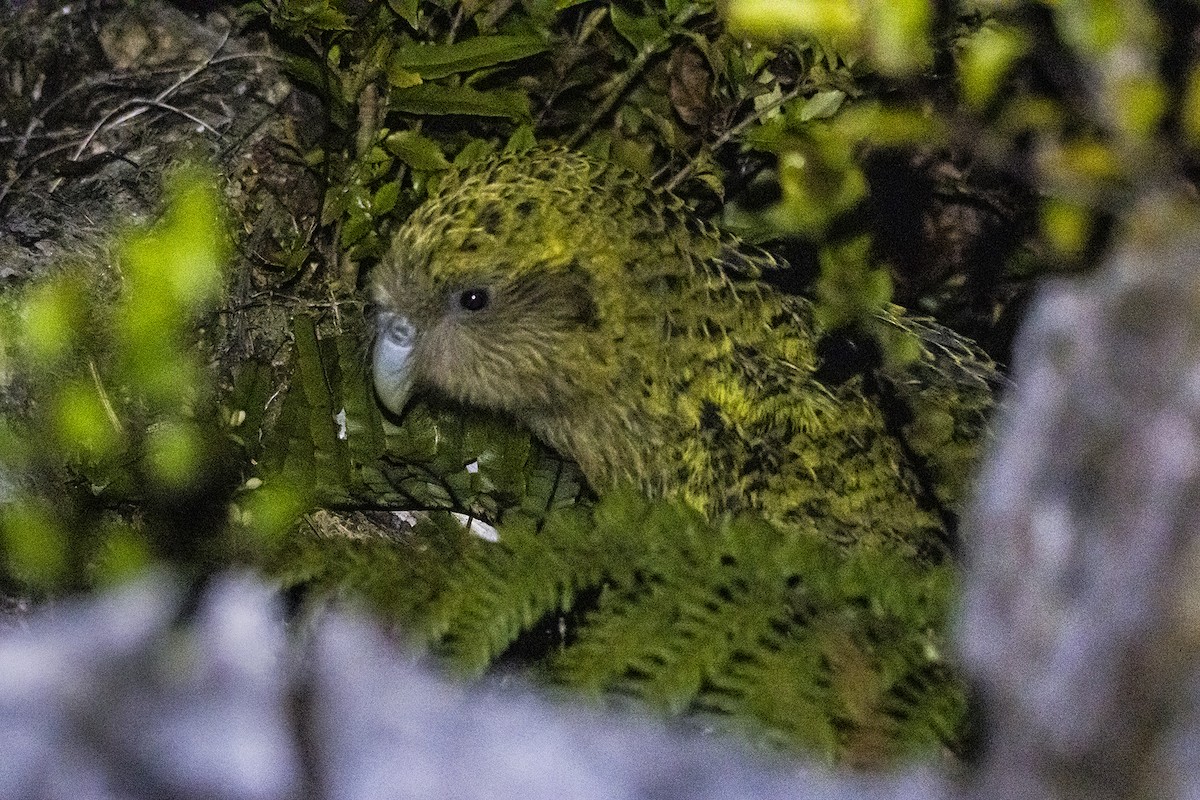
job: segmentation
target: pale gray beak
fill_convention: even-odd
[[[391,312],[381,312],[377,319],[377,328],[372,357],[372,361],[375,391],[382,405],[397,416],[402,412],[412,392],[412,366],[411,359],[416,340],[416,329],[407,318]]]

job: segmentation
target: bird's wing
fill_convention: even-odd
[[[995,363],[977,344],[929,318],[912,315],[894,304],[879,312],[876,334],[887,339],[884,356],[872,340],[860,349],[875,351],[846,365],[825,363],[817,374],[839,398],[845,410],[852,408],[866,395],[876,404],[883,427],[898,441],[905,467],[918,475],[929,505],[936,504],[949,518],[958,512],[988,436],[990,416],[1003,379]],[[788,268],[786,261],[727,236],[721,237],[718,255],[706,267],[724,275],[733,285],[759,285],[770,272]],[[743,365],[748,380],[762,386],[763,396],[772,397],[808,381],[802,393],[811,399],[814,391],[807,375],[799,378],[794,368],[781,362],[747,363]],[[811,300],[792,296],[784,303],[790,320],[781,320],[814,340],[824,336],[815,322]],[[863,438],[850,429],[856,425],[869,427],[873,422],[846,418],[841,436]],[[865,409],[857,409],[850,416],[873,413]],[[829,381],[827,374],[840,376]]]
[[[908,356],[893,364],[883,363],[877,371],[881,386],[902,403],[897,426],[907,448],[920,460],[926,483],[946,510],[957,514],[967,493],[969,482],[988,439],[992,414],[998,392],[1003,388],[1003,378],[995,362],[975,343],[931,319],[912,315],[893,305],[877,316],[883,328],[903,338],[899,349]]]
[[[943,521],[923,504],[920,484],[897,437],[890,436],[887,421],[868,389],[868,376],[858,375],[836,383],[823,380],[818,369],[817,348],[818,333],[812,301],[780,293],[762,280],[763,270],[780,269],[782,263],[765,252],[730,239],[707,240],[709,258],[696,264],[712,288],[702,312],[705,324],[697,327],[711,357],[679,391],[692,400],[694,427],[685,438],[695,445],[680,458],[680,481],[693,496],[714,498],[714,511],[754,510],[787,529],[809,531],[828,540],[865,545],[900,544],[919,552],[939,547],[944,538]]]

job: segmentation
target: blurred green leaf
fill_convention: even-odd
[[[804,102],[799,113],[800,121],[805,122],[815,119],[822,119],[831,117],[841,108],[846,96],[845,92],[837,89],[818,92]]]
[[[186,487],[196,479],[198,470],[205,466],[203,433],[194,422],[179,420],[169,420],[154,426],[148,431],[145,444],[147,464],[150,473],[157,483],[172,491],[178,491]]]
[[[1091,233],[1091,216],[1087,209],[1077,204],[1058,198],[1050,198],[1042,203],[1040,221],[1042,230],[1047,240],[1063,258],[1077,259],[1083,252]]]
[[[1098,54],[1109,50],[1121,40],[1127,21],[1123,12],[1123,3],[1119,0],[1064,0],[1050,4],[1055,21],[1065,40],[1074,48],[1084,54]]]
[[[889,106],[869,102],[856,104],[846,108],[831,121],[831,128],[837,131],[845,141],[858,142],[868,141],[876,147],[896,147],[940,144],[946,137],[945,120],[927,109]]]
[[[1157,131],[1168,108],[1169,94],[1163,83],[1156,77],[1146,74],[1134,74],[1118,80],[1112,88],[1113,108],[1118,124],[1124,134],[1141,139],[1148,139]]]
[[[258,545],[271,549],[280,546],[287,534],[292,532],[298,518],[312,508],[313,503],[311,482],[300,473],[285,470],[273,473],[252,488],[244,487],[245,491],[236,500],[237,522],[243,532],[252,537]]]
[[[76,351],[77,334],[84,328],[87,316],[87,305],[85,289],[79,276],[66,274],[48,281],[34,288],[24,300],[24,334],[22,342],[29,356],[47,366]]]
[[[736,33],[769,41],[777,41],[783,37],[807,34],[816,36],[853,39],[858,37],[863,19],[862,12],[855,3],[844,0],[731,0],[725,15],[731,30]]]
[[[867,195],[867,181],[855,158],[856,137],[848,136],[840,129],[822,121],[811,121],[801,128],[802,135],[784,133],[779,126],[765,126],[747,135],[747,142],[779,154],[778,179],[782,195],[780,201],[766,212],[766,222],[780,229],[819,239],[834,218],[852,208]]]
[[[890,274],[873,263],[870,256],[870,239],[864,235],[847,242],[827,245],[820,252],[821,270],[816,289],[818,302],[816,308],[817,318],[823,328],[827,330],[870,319],[892,299],[892,284]]]
[[[1048,153],[1045,158],[1045,169],[1047,178],[1057,183],[1072,184],[1082,181],[1094,182],[1115,181],[1123,174],[1118,154],[1109,144],[1092,138],[1084,138],[1064,142],[1056,149]]]
[[[1194,149],[1200,149],[1200,65],[1195,65],[1190,70],[1186,81],[1180,114],[1180,124],[1189,145]]]
[[[94,460],[102,459],[113,454],[121,445],[123,439],[119,425],[111,407],[99,393],[98,387],[82,378],[59,388],[55,400],[54,421],[59,438],[60,446],[66,452],[78,452]]]
[[[909,0],[872,0],[869,6],[868,27],[867,34],[873,63],[885,74],[908,75],[929,67],[932,62],[932,49],[930,45],[930,27],[934,4],[925,2],[913,2]]]
[[[963,99],[978,112],[985,109],[1004,85],[1004,81],[1012,67],[1029,50],[1030,44],[1026,36],[1021,32],[1009,27],[989,22],[969,36],[961,47],[959,58],[960,77]]]
[[[169,291],[174,305],[185,314],[211,304],[218,298],[223,286],[224,274],[222,267],[228,255],[229,245],[220,202],[212,182],[212,176],[194,170],[185,170],[169,177],[167,183],[166,215],[151,231],[140,233],[126,241],[122,249],[127,279],[138,283],[133,291],[144,291],[152,284],[156,292]]]
[[[95,585],[102,588],[129,580],[144,573],[155,561],[150,543],[144,534],[123,523],[103,526],[99,534],[99,548],[89,567],[90,576]]]
[[[29,585],[42,590],[53,588],[63,580],[67,568],[72,538],[61,525],[55,512],[39,499],[22,497],[19,501],[0,506],[0,539],[9,573]]]

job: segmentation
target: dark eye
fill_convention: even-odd
[[[484,308],[488,305],[490,298],[488,291],[482,288],[464,290],[459,297],[459,302],[462,308],[469,311],[478,311]]]

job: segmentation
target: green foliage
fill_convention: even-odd
[[[1028,51],[1029,43],[1026,37],[1012,28],[990,22],[984,25],[964,42],[960,56],[961,88],[964,102],[970,107],[980,112],[986,111],[1003,87],[1004,81],[1016,62]]]
[[[410,212],[449,163],[465,164],[504,146],[527,145],[551,136],[649,173],[666,165],[682,166],[709,190],[720,191],[724,181],[708,142],[723,129],[730,132],[772,112],[790,94],[848,83],[846,70],[828,71],[839,57],[824,46],[811,43],[752,46],[719,30],[711,2],[689,2],[473,4],[414,2],[349,6],[328,0],[264,0],[246,9],[266,16],[287,51],[290,73],[324,100],[332,125],[324,141],[305,154],[306,162],[322,170],[328,185],[321,219],[335,238],[305,242],[303,249],[337,247],[342,290],[352,290],[359,262],[370,263],[384,251],[390,219]],[[775,75],[774,68],[791,75],[795,58],[804,65],[803,87]]]
[[[291,73],[325,101],[331,125],[323,140],[303,154],[327,182],[321,230],[278,248],[286,273],[315,253],[336,268],[334,287],[349,294],[386,247],[392,225],[417,206],[449,165],[470,163],[498,149],[556,140],[623,164],[697,202],[723,193],[750,164],[760,185],[778,187],[778,201],[727,206],[725,223],[754,242],[786,236],[803,240],[821,265],[820,314],[875,337],[886,352],[894,345],[875,318],[893,300],[943,318],[985,339],[1028,274],[1078,266],[1094,251],[1127,202],[1134,172],[1177,161],[1195,146],[1195,92],[1161,71],[1168,23],[1142,4],[1074,2],[1047,5],[1008,3],[944,7],[880,0],[857,2],[689,2],[678,0],[498,3],[398,2],[353,5],[331,0],[260,0],[245,9],[265,16],[286,52]],[[933,172],[934,206],[956,197],[958,207],[991,208],[1013,229],[1016,253],[1000,253],[996,275],[974,275],[971,263],[939,265],[939,245],[957,254],[954,239],[911,254],[939,223],[934,209],[872,208],[891,182],[928,177],[872,173],[872,159],[927,160],[930,153],[968,167]],[[1072,155],[1079,149],[1103,150],[1115,169],[1100,176]],[[912,227],[878,238],[897,216]],[[841,238],[867,243],[849,259]],[[1045,74],[1064,78],[1047,87]]]
[[[487,35],[452,44],[419,43],[398,47],[392,51],[389,61],[389,72],[402,71],[418,75],[424,81],[446,77],[458,73],[473,72],[500,64],[518,60],[543,52],[547,49],[546,43],[538,36]]]
[[[360,343],[349,334],[318,340],[312,319],[300,318],[296,320],[296,369],[279,417],[271,431],[262,463],[265,472],[297,475],[323,505],[452,511],[494,521],[513,508],[548,510],[575,502],[581,491],[581,479],[573,466],[563,462],[510,422],[480,413],[426,404],[415,404],[399,427],[383,417],[374,397]]]
[[[951,570],[920,568],[902,554],[861,550],[849,554],[821,538],[781,531],[749,517],[708,522],[690,509],[617,491],[594,508],[564,508],[547,516],[518,513],[507,517],[498,544],[469,538],[460,526],[443,517],[426,519],[405,541],[299,538],[285,560],[284,582],[303,582],[310,590],[351,591],[390,618],[400,620],[414,644],[425,644],[468,675],[479,675],[531,634],[558,630],[537,670],[543,679],[598,697],[621,694],[661,713],[699,715],[708,726],[741,731],[764,743],[870,764],[956,742],[964,710],[963,697],[946,662],[940,634],[951,597]]]
[[[834,757],[878,759],[952,740],[961,715],[961,698],[942,659],[938,636],[949,601],[949,569],[927,570],[893,552],[862,550],[844,551],[823,540],[794,531],[784,532],[751,518],[723,519],[710,525],[688,510],[615,496],[596,509],[597,534],[607,581],[597,608],[575,642],[565,648],[550,666],[557,679],[597,692],[623,691],[666,711],[706,714],[711,725],[752,720],[762,728],[753,732]],[[875,734],[892,744],[879,750]],[[922,711],[931,717],[914,720]]]
[[[1031,3],[966,3],[953,6],[869,1],[847,3],[730,1],[726,17],[731,28],[766,40],[820,41],[853,64],[846,98],[832,114],[807,119],[805,112],[820,95],[806,93],[782,105],[778,113],[747,129],[742,143],[776,156],[781,198],[753,215],[735,214],[730,220],[760,239],[784,231],[815,240],[821,266],[818,294],[825,317],[873,331],[886,351],[893,346],[871,311],[891,302],[894,287],[901,303],[941,314],[952,314],[955,306],[992,304],[993,317],[1005,314],[1003,292],[971,298],[966,292],[981,279],[979,263],[949,274],[942,288],[930,285],[917,297],[898,282],[889,287],[881,274],[904,275],[913,242],[879,240],[893,221],[913,212],[905,207],[880,208],[874,225],[860,225],[863,198],[883,188],[883,197],[904,204],[911,196],[886,194],[902,158],[924,160],[936,152],[976,177],[937,181],[939,193],[973,197],[980,203],[1011,202],[1021,239],[1016,252],[999,266],[1008,273],[988,278],[1013,285],[1032,275],[1075,269],[1088,265],[1105,245],[1113,223],[1125,216],[1143,180],[1163,180],[1166,165],[1195,162],[1195,83],[1182,82],[1172,60],[1186,50],[1187,27],[1144,3],[1095,2]],[[892,167],[893,174],[862,175],[873,157]],[[864,238],[870,245],[849,259],[843,240]],[[982,335],[989,323],[978,317],[969,328]],[[924,211],[925,225],[939,224],[935,214]]]
[[[165,215],[154,225],[126,232],[115,249],[111,274],[99,281],[97,265],[70,265],[27,289],[7,327],[16,383],[33,399],[25,414],[4,419],[0,469],[14,477],[17,494],[0,508],[3,581],[41,592],[106,583],[146,569],[155,559],[166,559],[191,570],[228,558],[232,537],[255,540],[283,529],[258,524],[225,526],[227,508],[241,479],[247,447],[234,430],[245,417],[223,408],[206,365],[203,344],[207,321],[222,299],[229,239],[211,174],[182,170],[168,178]],[[299,508],[292,502],[286,524],[289,528]]]

